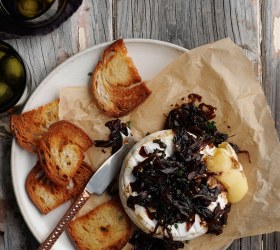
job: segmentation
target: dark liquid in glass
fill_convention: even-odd
[[[0,113],[4,112],[8,110],[14,106],[19,100],[23,94],[26,86],[26,70],[24,64],[22,60],[12,48],[6,44],[0,43]]]

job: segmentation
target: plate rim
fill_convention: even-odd
[[[25,112],[34,98],[41,89],[48,83],[48,79],[57,73],[60,69],[64,67],[72,61],[79,57],[92,51],[111,45],[115,40],[110,41],[94,45],[71,56],[64,61],[49,72],[38,85],[34,90],[28,99],[23,108],[22,112]],[[15,153],[16,141],[13,136],[12,142],[10,159],[11,175],[13,190],[16,199],[17,205],[24,220],[30,231],[36,240],[40,243],[44,242],[39,236],[29,220],[26,215],[23,211],[23,205],[21,201],[19,191],[18,192],[19,187],[16,185],[15,174]],[[122,40],[126,43],[139,43],[157,45],[163,46],[169,48],[183,52],[187,52],[185,51],[189,50],[181,46],[177,45],[164,41],[152,39],[140,38],[127,38]]]

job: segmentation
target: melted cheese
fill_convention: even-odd
[[[216,148],[212,148],[210,149],[206,147],[203,151],[205,152],[208,151],[208,153],[204,154],[203,159],[208,169],[208,171],[213,173],[215,178],[227,189],[228,193],[228,199],[230,203],[235,203],[240,201],[246,194],[248,190],[248,184],[247,179],[243,171],[243,167],[239,161],[237,155],[234,150],[228,142],[223,142]]]

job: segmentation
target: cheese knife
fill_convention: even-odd
[[[95,194],[99,195],[103,194],[107,187],[119,172],[124,159],[130,149],[135,143],[131,131],[127,128],[128,132],[127,136],[121,133],[123,140],[123,145],[118,151],[105,161],[99,169],[95,173],[88,182],[85,188],[81,194],[68,210],[58,223],[57,225],[46,239],[37,250],[49,250],[55,243],[63,232],[68,223],[72,220],[81,208],[86,202],[90,198],[91,194]]]

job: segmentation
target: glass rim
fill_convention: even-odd
[[[16,49],[11,45],[1,40],[0,39],[0,44],[7,46],[10,50],[11,49],[20,60],[25,72],[25,77],[24,82],[25,80],[25,85],[24,89],[17,100],[6,106],[8,107],[2,111],[0,111],[0,118],[5,116],[10,115],[14,113],[20,109],[25,104],[29,97],[31,92],[32,80],[29,67],[26,62]]]

